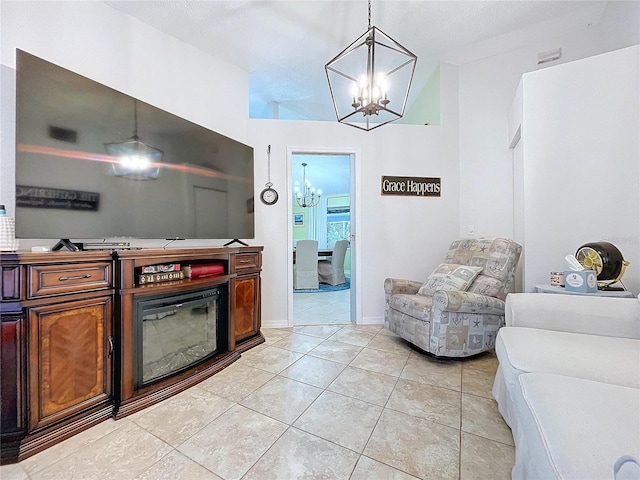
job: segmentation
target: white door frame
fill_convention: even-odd
[[[351,237],[350,241],[351,257],[351,289],[350,293],[351,305],[351,323],[362,324],[362,301],[360,283],[360,250],[358,246],[358,227],[360,223],[360,160],[361,154],[360,149],[348,148],[333,148],[297,147],[287,146],[287,210],[288,214],[287,225],[287,240],[288,256],[287,279],[287,323],[288,327],[293,327],[293,253],[291,248],[293,240],[293,201],[292,155],[299,154],[350,155],[350,219]]]

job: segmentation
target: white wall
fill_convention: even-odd
[[[460,50],[447,59],[452,63],[459,64],[460,102],[460,187],[461,191],[460,236],[467,235],[467,225],[475,225],[475,236],[504,235],[514,237],[513,210],[512,154],[508,149],[511,139],[509,135],[508,116],[518,84],[524,73],[554,68],[560,64],[640,43],[640,2],[623,1],[598,4],[571,15],[571,28],[558,28],[558,21],[567,26],[565,19],[554,19],[533,28],[518,30]],[[537,53],[562,47],[562,59],[551,63],[537,65]],[[488,51],[495,52],[496,44],[503,53],[473,61],[469,59]]]
[[[356,194],[361,222],[355,232],[361,272],[362,320],[366,323],[381,322],[384,310],[383,282],[386,277],[424,279],[442,260],[451,241],[457,236],[459,202],[457,148],[457,68],[445,65],[440,72],[443,77],[443,125],[439,127],[392,125],[366,133],[334,122],[304,122],[276,120],[251,120],[248,127],[250,142],[259,153],[268,145],[272,146],[271,179],[282,198],[272,207],[256,201],[256,243],[265,245],[263,261],[263,324],[285,326],[287,318],[287,269],[289,264],[290,246],[287,235],[288,209],[287,193],[291,191],[287,183],[287,147],[359,150],[360,154],[359,165],[359,188]],[[380,182],[383,175],[442,177],[443,194],[439,198],[381,197]],[[266,155],[256,154],[256,195],[262,189],[267,177]]]
[[[640,288],[640,45],[523,75],[523,114],[522,129],[525,218],[524,223],[526,254],[525,291],[531,291],[536,283],[548,283],[550,271],[567,269],[563,258],[585,243],[604,240],[614,244],[631,263],[623,279],[625,286],[637,294]]]
[[[14,204],[12,71],[15,67],[15,48],[20,48],[204,126],[255,147],[255,189],[256,199],[267,178],[266,145],[272,145],[272,180],[282,199],[270,208],[256,201],[256,238],[251,243],[264,245],[263,320],[266,325],[286,324],[286,272],[289,260],[286,155],[287,147],[351,149],[359,151],[359,191],[361,222],[357,231],[361,262],[362,317],[366,321],[381,320],[383,313],[383,279],[388,276],[422,279],[439,263],[451,239],[466,234],[466,224],[475,224],[476,235],[513,235],[512,178],[507,117],[521,74],[529,69],[537,51],[533,47],[457,67],[441,65],[442,126],[389,125],[369,133],[332,122],[248,120],[248,78],[244,72],[97,2],[1,2],[0,27],[2,75],[2,135],[0,139],[0,202],[8,205],[10,215]],[[627,205],[627,191],[635,212],[635,220],[608,212],[612,223],[631,223],[628,227],[603,230],[600,238],[607,236],[629,256],[638,243],[638,166],[626,164],[636,177],[620,178],[617,196],[606,201]],[[443,193],[441,198],[380,197],[381,175],[442,176]],[[638,161],[638,151],[630,147],[621,152],[616,146],[615,154],[629,155],[627,162]],[[540,193],[559,183],[553,177],[540,187]],[[529,232],[541,226],[535,223],[526,226]],[[640,264],[637,254],[632,261],[632,269]],[[553,265],[544,265],[545,276]],[[627,138],[638,138],[637,131]],[[570,242],[572,249],[581,242]],[[604,111],[597,115],[614,116]]]
[[[474,225],[474,236],[503,236],[514,239],[513,215],[513,189],[512,156],[509,147],[509,133],[508,116],[521,75],[527,68],[528,61],[518,49],[504,54],[459,66],[460,98],[460,181],[461,196],[460,223],[460,236],[468,236],[468,225]]]
[[[255,150],[255,195],[257,199],[267,178],[266,145],[272,145],[271,179],[281,196],[280,202],[270,208],[256,201],[256,237],[251,243],[264,245],[263,294],[262,316],[264,325],[286,325],[287,289],[286,272],[289,260],[286,155],[287,147],[347,149],[360,152],[358,196],[360,200],[362,220],[356,233],[362,259],[361,276],[362,317],[368,322],[382,321],[384,300],[383,281],[388,276],[422,279],[440,262],[449,243],[457,235],[459,202],[457,68],[442,66],[442,127],[391,125],[369,133],[333,122],[248,120],[248,85],[247,74],[98,2],[1,2],[2,119],[4,124],[0,146],[0,203],[6,203],[10,215],[14,207],[14,158],[15,48],[19,48],[218,132],[253,146]],[[442,177],[443,192],[441,198],[380,197],[380,179],[382,175],[429,176]],[[180,246],[204,245],[209,243],[189,241]],[[39,243],[20,242],[22,249]],[[163,241],[144,245],[161,246]]]
[[[14,128],[15,90],[15,48],[21,49],[153,105],[237,140],[245,142],[248,113],[248,77],[246,72],[210,56],[109,7],[100,2],[88,1],[22,2],[24,1],[1,1],[0,33],[2,76],[2,134],[0,148],[0,202],[7,205],[8,213],[12,215],[15,202],[12,180],[14,176],[14,137],[9,130]]]

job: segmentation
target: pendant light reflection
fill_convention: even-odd
[[[110,156],[118,157],[118,162],[114,162],[111,166],[113,175],[118,177],[125,178],[132,180],[157,180],[160,168],[156,166],[161,160],[164,152],[141,141],[138,136],[137,100],[134,98],[134,135],[130,138],[121,142],[106,143],[105,147]]]

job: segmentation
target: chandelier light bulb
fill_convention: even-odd
[[[376,82],[381,93],[381,97],[383,97],[386,101],[389,88],[388,81],[386,76],[382,73],[378,75],[377,82]]]
[[[380,87],[378,85],[374,85],[372,89],[372,97],[374,102],[377,102],[381,97]]]
[[[146,157],[142,155],[135,154],[133,155],[126,155],[120,158],[120,164],[128,169],[141,171],[146,169],[151,166],[151,161]]]
[[[359,88],[357,83],[352,81],[351,88],[352,106],[355,110],[359,105],[358,97],[359,95]]]

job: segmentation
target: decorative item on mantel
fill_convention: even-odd
[[[187,278],[193,278],[191,279],[202,278],[212,276],[224,275],[224,266],[222,263],[218,263],[212,262],[213,263],[196,264],[188,265],[184,267],[184,271]]]
[[[153,265],[141,267],[139,276],[138,277],[138,284],[142,285],[150,283],[157,283],[177,280],[181,280],[185,278],[185,272],[181,269],[181,265],[177,263],[167,264]]]
[[[357,128],[368,131],[399,119],[403,116],[417,60],[417,56],[376,27],[371,25],[371,0],[368,0],[368,28],[366,32],[324,66],[338,121]]]
[[[18,247],[18,243],[15,237],[15,222],[13,217],[7,216],[5,206],[0,204],[0,251],[17,251]]]

